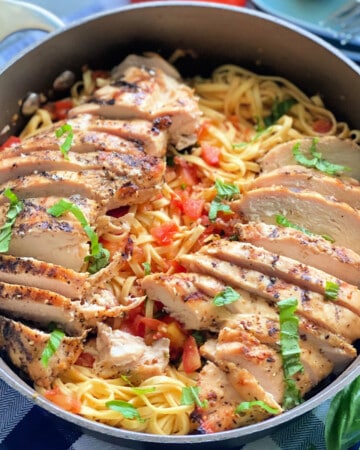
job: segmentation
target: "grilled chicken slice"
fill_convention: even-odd
[[[246,224],[237,224],[235,227],[240,240],[248,242],[262,247],[271,252],[298,260],[301,263],[313,266],[351,284],[360,286],[360,255],[347,248],[336,246],[320,236],[306,234],[293,228],[287,228],[266,224],[261,222],[257,223],[254,222]]]
[[[245,268],[257,270],[269,276],[276,276],[286,281],[297,285],[305,289],[320,293],[327,298],[335,300],[339,304],[348,308],[360,316],[360,292],[358,288],[343,281],[327,273],[308,265],[303,264],[291,258],[279,255],[248,243],[232,241],[221,239],[210,244],[201,249],[201,253],[216,257]],[[334,297],[328,297],[329,284],[337,289],[333,292]]]
[[[64,371],[72,366],[78,358],[83,348],[83,342],[85,335],[74,337],[64,336],[54,355],[50,358],[47,367],[41,361],[42,354],[49,342],[50,334],[28,326],[18,321],[16,321],[0,316],[0,349],[4,350],[13,364],[23,372],[27,374],[36,385],[46,388],[50,387],[52,382]]]
[[[145,155],[160,157],[165,156],[167,145],[167,132],[154,128],[152,122],[145,120],[107,120],[88,114],[81,114],[79,116],[65,120],[56,122],[55,124],[36,134],[23,140],[20,144],[8,148],[1,152],[0,159],[4,159],[28,154],[34,152],[49,150],[60,151],[60,147],[63,142],[64,138],[57,138],[55,132],[64,125],[67,124],[72,127],[73,136],[70,152],[83,153],[101,151],[120,153],[137,154],[141,157]]]
[[[349,169],[344,172],[341,176],[351,177],[360,180],[360,150],[358,145],[354,141],[341,139],[331,136],[326,136],[318,139],[315,145],[316,151],[322,153],[322,158],[334,164],[342,165]],[[313,158],[309,150],[313,144],[314,138],[302,138],[304,139],[290,141],[279,145],[275,147],[264,156],[260,161],[260,165],[263,172],[268,172],[280,167],[297,164],[292,151],[295,144],[300,143],[299,150],[309,159]]]
[[[333,332],[341,335],[351,343],[360,337],[360,317],[348,309],[337,304],[336,302],[327,300],[320,294],[302,289],[298,286],[288,283],[274,276],[268,276],[262,273],[252,270],[243,268],[222,260],[198,253],[190,255],[183,255],[179,258],[179,262],[191,272],[198,272],[215,277],[235,288],[241,288],[260,296],[273,303],[291,297],[295,297],[298,301],[297,311],[300,315]]]
[[[246,186],[247,191],[260,188],[275,186],[282,186],[294,190],[309,190],[314,191],[326,197],[332,198],[340,202],[346,203],[356,209],[360,209],[360,187],[359,182],[353,179],[348,181],[332,176],[326,175],[318,171],[298,165],[281,167],[270,172],[264,173]]]
[[[164,374],[166,368],[169,362],[169,339],[163,338],[157,340],[151,345],[147,345],[141,337],[135,336],[120,330],[114,330],[110,327],[102,323],[99,323],[96,341],[97,357],[94,364],[94,371],[105,378],[117,376],[125,376],[129,378],[131,382],[137,384],[144,380],[153,376]]]
[[[42,289],[54,292],[73,299],[81,298],[85,288],[85,284],[88,279],[88,274],[76,272],[61,266],[37,260],[33,258],[24,258],[1,254],[0,257],[0,281],[11,284],[20,284],[24,286],[36,287]]]
[[[308,191],[295,192],[289,189],[282,187],[268,187],[254,190],[247,193],[239,200],[231,203],[231,207],[245,222],[254,221],[262,221],[266,223],[276,224],[276,215],[283,215],[291,222],[306,229],[310,232],[316,234],[329,236],[334,240],[336,245],[343,246],[351,249],[358,253],[360,252],[360,212],[343,203],[328,199],[314,192]]]
[[[222,370],[211,362],[207,362],[200,372],[198,384],[199,388],[199,399],[207,405],[203,408],[197,407],[193,416],[198,425],[199,431],[203,433],[211,433],[228,430],[258,422],[270,417],[270,414],[260,407],[253,407],[239,414],[235,412],[236,408],[244,401],[262,400],[271,407],[281,412],[281,408],[274,400],[271,396],[264,392],[255,379],[250,373],[233,365],[228,373]]]
[[[163,130],[168,130],[169,136],[169,142],[179,149],[185,148],[196,142],[196,134],[199,123],[200,112],[197,99],[192,89],[169,76],[159,69],[150,69],[142,67],[128,67],[119,79],[112,80],[111,84],[96,90],[90,102],[73,108],[69,113],[71,117],[81,114],[94,114],[113,119],[145,119],[153,122],[154,129]]]

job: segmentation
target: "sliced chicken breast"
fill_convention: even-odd
[[[269,251],[288,257],[294,258],[300,262],[317,268],[351,284],[360,286],[360,255],[349,249],[342,247],[336,246],[320,236],[306,234],[302,232],[292,228],[266,224],[261,222],[253,222],[246,224],[237,224],[235,228],[240,240],[245,241],[264,248]]]
[[[245,188],[249,191],[255,189],[274,186],[283,186],[289,189],[296,190],[305,190],[314,191],[326,197],[329,197],[338,201],[346,203],[356,209],[360,209],[360,186],[358,181],[354,180],[348,182],[343,179],[326,175],[321,172],[298,165],[280,167],[270,172],[264,173],[251,182]]]
[[[85,335],[74,337],[64,336],[54,354],[49,360],[47,367],[41,361],[41,357],[50,340],[50,334],[28,326],[18,321],[16,321],[0,316],[0,349],[5,350],[12,364],[30,377],[36,385],[49,389],[53,381],[63,372],[72,366],[78,358],[83,348],[83,342]]]
[[[333,293],[335,297],[328,297],[339,304],[348,308],[360,316],[360,292],[358,288],[343,281],[338,278],[311,266],[300,263],[296,260],[291,258],[279,255],[248,243],[232,241],[222,239],[200,249],[202,253],[216,257],[245,268],[256,270],[270,276],[276,276],[286,281],[297,285],[303,288],[311,291],[318,292],[326,297],[328,296],[329,286],[336,288]]]
[[[260,221],[271,224],[276,224],[276,215],[283,215],[291,222],[306,229],[310,232],[319,235],[325,235],[331,237],[337,246],[342,246],[349,248],[358,253],[360,252],[360,212],[352,208],[346,204],[328,199],[314,192],[295,192],[289,189],[282,187],[269,187],[253,190],[247,193],[239,200],[231,203],[231,207],[245,222],[254,221]]]
[[[190,271],[197,272],[216,277],[225,283],[235,288],[239,287],[254,293],[268,300],[273,303],[292,297],[298,300],[297,310],[300,315],[333,332],[340,334],[349,341],[352,342],[360,337],[360,317],[348,309],[336,304],[336,302],[327,300],[320,294],[302,289],[298,286],[286,282],[274,276],[268,276],[262,273],[252,270],[243,268],[222,260],[198,253],[191,255],[183,255],[179,258],[179,262]]]
[[[332,136],[318,138],[316,145],[316,151],[322,153],[322,158],[332,163],[344,166],[348,168],[341,176],[350,177],[360,180],[360,150],[358,145],[354,142],[350,140],[345,140]],[[311,159],[312,157],[309,151],[314,142],[314,138],[304,138],[300,140],[293,140],[279,145],[275,147],[264,156],[260,161],[260,165],[263,172],[268,172],[280,167],[297,164],[297,162],[292,151],[295,144],[300,143],[299,149],[307,158]]]
[[[107,85],[97,90],[90,102],[73,108],[70,112],[70,116],[74,117],[80,114],[94,114],[113,119],[145,119],[153,122],[154,129],[163,130],[168,130],[169,136],[169,142],[179,149],[184,148],[196,142],[196,133],[199,123],[200,112],[197,99],[192,89],[169,76],[159,69],[149,69],[142,67],[128,67],[119,79],[113,80],[111,85]]]

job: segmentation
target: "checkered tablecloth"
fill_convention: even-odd
[[[126,450],[126,448],[101,441],[91,436],[84,434],[81,430],[35,405],[29,400],[0,380],[0,450]],[[329,405],[328,401],[311,412],[302,416],[285,428],[266,437],[238,448],[246,450],[326,450],[324,438],[324,423]],[[38,6],[46,6],[68,23],[80,17],[126,4],[128,0],[60,0],[56,3],[52,0],[33,0]],[[44,36],[41,32],[27,32],[9,37],[5,43],[0,44],[0,67],[8,63],[12,57],[37,40]]]

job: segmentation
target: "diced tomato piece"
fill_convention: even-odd
[[[195,220],[201,217],[203,210],[204,204],[204,200],[200,199],[195,199],[189,198],[185,200],[184,199],[183,207],[183,211],[185,215],[194,220]]]
[[[51,401],[63,409],[70,412],[77,414],[81,411],[81,402],[75,396],[63,394],[58,387],[53,388],[55,389],[47,390],[44,395],[47,399]]]
[[[186,268],[180,264],[180,263],[175,260],[170,260],[172,261],[168,261],[170,267],[172,267],[174,271],[174,273],[179,273],[186,272]]]
[[[195,371],[201,367],[201,360],[199,350],[195,338],[189,335],[184,344],[182,359],[183,366],[185,373],[190,373]]]
[[[201,147],[201,153],[202,157],[206,163],[212,166],[218,166],[220,162],[220,155],[221,151],[220,148],[206,143],[203,143]]]
[[[178,231],[178,227],[174,222],[170,222],[151,228],[150,231],[151,235],[153,236],[157,244],[163,246],[170,245],[173,241],[174,234]]]
[[[208,132],[209,126],[209,122],[205,121],[200,126],[197,132],[197,137],[198,141],[200,141],[205,138]]]
[[[102,70],[93,70],[91,74],[93,82],[94,81],[98,78],[106,79],[110,77],[110,73],[108,71]]]
[[[10,136],[0,147],[0,151],[10,147],[18,144],[21,142],[20,138],[19,138],[15,136]]]
[[[196,185],[199,181],[199,179],[197,175],[197,169],[195,165],[187,162],[185,159],[176,156],[174,159],[174,163],[178,166],[177,167],[178,176],[183,183],[187,186],[192,186]]]
[[[332,127],[332,125],[331,121],[325,118],[321,118],[312,123],[314,124],[312,126],[312,127],[315,132],[319,133],[324,134],[330,131]]]
[[[66,118],[68,114],[68,111],[73,107],[73,103],[72,99],[62,99],[64,100],[59,100],[54,103],[54,115],[56,120],[61,120]]]
[[[84,367],[92,368],[95,361],[95,360],[94,356],[90,353],[86,352],[82,352],[78,358],[76,362],[76,364],[81,366]]]
[[[154,331],[158,331],[162,328],[160,327],[165,327],[166,329],[166,325],[161,321],[157,319],[149,317],[142,317],[140,320],[145,326],[147,328],[150,330]]]

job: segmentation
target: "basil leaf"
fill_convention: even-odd
[[[150,393],[156,391],[156,389],[155,387],[141,388],[136,387],[132,387],[132,391],[138,395],[146,395],[144,394]]]
[[[358,377],[341,391],[337,393],[331,402],[329,410],[326,418],[325,427],[325,438],[327,450],[345,450],[351,447],[360,441],[360,377]]]
[[[60,345],[63,338],[64,338],[65,334],[64,332],[58,329],[56,329],[51,332],[50,337],[45,348],[44,349],[41,356],[41,362],[44,367],[48,367],[49,361],[51,357],[55,354]]]
[[[73,139],[74,136],[72,127],[70,124],[66,123],[59,128],[55,130],[55,134],[57,138],[61,138],[65,133],[66,135],[64,142],[60,145],[60,150],[63,155],[65,159],[69,159],[68,154],[71,148]]]
[[[222,306],[233,303],[234,302],[241,298],[240,294],[230,287],[226,287],[224,290],[214,296],[213,303],[217,306]]]
[[[14,224],[17,217],[24,208],[24,203],[18,199],[15,193],[14,194],[10,188],[6,188],[3,194],[10,202],[9,208],[7,213],[5,222],[0,229],[0,253],[7,252],[10,244],[12,232],[12,228]]]
[[[150,263],[146,262],[145,262],[141,265],[143,266],[145,275],[150,275],[151,273],[151,267]]]
[[[320,171],[329,175],[338,175],[351,169],[342,165],[334,164],[322,158],[322,154],[316,150],[318,139],[314,138],[311,145],[309,149],[312,159],[307,158],[300,150],[300,142],[298,142],[293,146],[292,151],[295,159],[298,163],[302,165],[310,168],[314,168]]]
[[[277,99],[274,103],[272,107],[271,114],[263,119],[263,120],[265,127],[268,127],[274,124],[284,115],[290,110],[292,106],[296,104],[297,102],[295,99],[291,98],[283,100],[284,101],[279,102]]]
[[[90,240],[90,245],[91,251],[90,255],[86,256],[84,260],[88,263],[88,273],[94,274],[109,264],[110,256],[110,252],[99,243],[97,234],[90,226],[86,218],[78,206],[62,198],[59,202],[48,208],[47,212],[54,217],[59,217],[68,212],[72,213],[80,223]]]
[[[283,404],[284,409],[289,409],[301,403],[301,396],[294,379],[292,378],[295,374],[304,370],[300,358],[301,351],[299,344],[299,337],[298,328],[299,320],[295,313],[298,303],[296,298],[288,298],[277,303],[280,311],[280,349],[282,358],[285,384],[285,390]]]
[[[312,236],[316,235],[316,234],[303,227],[293,223],[288,220],[285,216],[281,215],[276,215],[275,219],[277,224],[281,226],[286,227],[292,228],[302,232],[307,235]],[[332,243],[336,241],[330,236],[322,233],[321,237],[326,240]]]
[[[125,418],[130,419],[135,419],[139,421],[140,422],[144,422],[144,419],[142,419],[136,407],[134,407],[131,403],[119,400],[112,400],[105,403],[106,407],[122,414]]]
[[[233,212],[230,207],[229,205],[222,203],[221,199],[216,198],[211,202],[208,216],[211,221],[214,221],[217,217],[218,212],[223,212],[226,214],[233,214]]]
[[[335,300],[337,299],[340,286],[337,283],[329,281],[326,281],[325,286],[325,297],[326,299]]]
[[[278,409],[271,407],[267,404],[264,402],[260,400],[257,400],[253,401],[247,401],[242,402],[236,407],[235,412],[235,413],[239,414],[240,413],[248,410],[256,406],[257,406],[263,409],[271,414],[279,414],[280,412]]]
[[[206,401],[201,401],[199,397],[199,387],[197,386],[190,386],[188,387],[184,387],[182,390],[181,402],[180,400],[181,405],[190,405],[194,404],[202,408],[204,408],[208,405]]]
[[[235,195],[239,194],[240,192],[238,186],[235,185],[230,183],[226,183],[218,179],[215,182],[215,187],[217,192],[217,196],[223,199],[225,199],[229,200]]]

